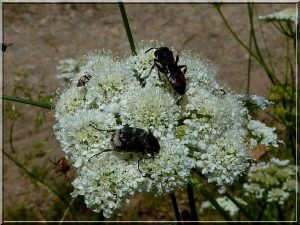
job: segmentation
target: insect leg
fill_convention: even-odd
[[[155,58],[154,60],[154,63],[151,68],[149,72],[147,77],[149,77],[152,71],[155,66],[158,68],[158,75],[160,81],[161,79],[161,77],[159,73],[161,69],[162,71],[162,68],[155,62],[157,62]]]
[[[51,162],[54,167],[53,168],[55,169],[57,167],[56,158],[55,156],[53,161],[50,157],[48,158],[50,162]]]
[[[177,64],[179,60],[179,56],[177,54],[175,63]]]
[[[142,172],[139,167],[139,164],[142,159],[148,159],[152,158],[154,161],[154,154],[150,154],[152,155],[149,157],[147,157],[143,158],[144,155],[141,156],[138,161],[138,169],[142,174]]]
[[[154,66],[156,66],[157,67],[159,80],[161,80],[161,78],[160,73],[164,73],[164,71],[162,67],[157,63],[160,62],[156,59],[154,59]]]
[[[142,172],[140,169],[139,164],[142,159],[143,159],[143,155],[139,158],[138,163],[138,169],[140,172],[141,174]]]
[[[155,64],[152,65],[147,77],[149,77],[149,76],[151,73],[155,65],[156,67],[156,64]]]
[[[91,157],[89,157],[91,158],[87,161],[90,162],[90,160],[94,157],[99,155],[105,152],[113,151],[115,150],[109,149],[105,149],[101,152],[96,154]]]
[[[111,132],[115,132],[116,130],[115,129],[109,130],[107,130],[99,129],[91,124],[88,125],[91,126],[95,129],[99,131],[104,131]]]
[[[184,75],[187,71],[187,66],[185,65],[179,65],[178,67],[179,69],[184,68],[183,71]]]

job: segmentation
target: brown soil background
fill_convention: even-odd
[[[45,93],[54,93],[60,85],[59,81],[55,79],[57,62],[66,58],[79,58],[90,51],[98,49],[109,49],[113,52],[118,52],[120,57],[129,53],[130,49],[119,9],[117,4],[11,4],[3,3],[4,42],[13,42],[13,46],[8,47],[4,55],[4,94],[11,95],[14,75],[18,70],[23,69],[29,74],[28,82],[37,85],[41,77],[45,76],[43,82]],[[218,72],[217,77],[218,82],[239,93],[245,93],[247,77],[248,55],[233,38],[225,27],[216,10],[209,4],[125,4],[126,9],[135,42],[157,40],[167,46],[172,46],[179,50],[189,50],[211,60]],[[23,113],[23,117],[16,122],[13,137],[16,153],[12,153],[9,144],[9,136],[10,122],[4,120],[3,135],[3,149],[24,164],[26,168],[42,166],[50,170],[46,182],[55,183],[69,182],[53,172],[52,166],[48,160],[48,156],[61,155],[59,143],[53,138],[54,112],[31,106],[15,103],[16,107]],[[4,220],[14,220],[7,212],[23,204],[32,212],[33,216],[19,220],[44,220],[53,206],[56,197],[50,194],[48,190],[34,183],[11,162],[7,157],[3,156],[3,200]],[[118,220],[174,220],[173,212],[170,201],[167,196],[156,198],[150,203],[145,206],[145,202],[150,201],[154,196],[138,196],[130,205],[125,207],[125,216],[112,218]],[[249,30],[246,4],[223,4],[222,9],[229,22],[240,37],[248,44]],[[284,70],[283,59],[285,39],[271,24],[262,23],[265,39],[274,61],[274,67],[280,71]],[[263,70],[253,61],[252,63],[250,93],[266,96],[268,92],[269,82]],[[295,7],[295,4],[257,4],[257,15],[263,15],[289,7]],[[35,157],[36,150],[32,145],[48,136],[52,137],[42,150],[46,155],[42,157]],[[44,112],[46,117],[43,125],[38,131],[34,131],[34,114],[39,111]],[[259,44],[265,50],[262,34],[258,33]],[[187,199],[179,199],[179,205],[187,205]],[[258,22],[255,18],[255,24],[258,28]]]

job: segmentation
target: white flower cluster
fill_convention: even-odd
[[[289,160],[280,160],[275,158],[271,158],[270,162],[261,162],[257,164],[253,164],[250,168],[248,175],[248,182],[244,184],[245,194],[247,196],[254,196],[259,199],[265,199],[269,202],[277,202],[282,205],[290,196],[295,194],[296,186],[296,173],[295,166],[289,164]]]
[[[295,8],[287,8],[280,11],[266,15],[262,16],[259,16],[259,17],[260,20],[264,20],[268,22],[271,21],[288,21],[297,22],[297,9]]]
[[[250,131],[250,135],[251,137],[250,142],[251,146],[256,147],[258,143],[266,146],[269,146],[278,147],[278,142],[282,142],[277,140],[277,135],[275,132],[275,128],[272,128],[268,127],[264,124],[259,121],[254,120],[250,120],[248,124],[248,128]]]
[[[231,216],[234,216],[239,210],[239,209],[229,198],[225,197],[219,197],[217,198],[216,199],[217,202],[224,210],[228,211]],[[200,211],[202,212],[203,211],[210,208],[215,209],[215,207],[208,201],[206,201],[201,204],[201,205]],[[247,206],[246,205],[248,204],[243,199],[236,197],[235,196],[235,200],[239,202],[239,204]]]
[[[274,103],[262,97],[254,95],[244,94],[246,95],[239,95],[239,99],[247,104],[252,105],[254,105],[258,107],[263,110],[264,110],[271,105],[274,104]]]
[[[158,79],[156,67],[150,74],[154,61],[154,49],[145,53],[149,46],[144,46],[138,51],[137,56],[130,56],[124,61],[120,61],[109,52],[94,52],[84,57],[81,66],[67,90],[62,93],[56,105],[56,118],[55,133],[64,151],[77,170],[78,177],[73,181],[74,191],[71,196],[84,195],[87,206],[97,212],[103,212],[105,217],[109,217],[114,213],[119,212],[123,202],[127,202],[135,192],[150,192],[160,195],[174,191],[176,188],[185,186],[193,168],[200,169],[209,182],[213,182],[222,188],[230,184],[247,169],[249,156],[248,151],[249,122],[252,123],[243,102],[238,96],[220,88],[214,78],[215,72],[211,68],[210,63],[188,52],[181,52],[178,64],[187,66],[186,81],[187,85],[185,94],[181,96],[174,91],[165,75],[161,74],[162,79]],[[126,125],[153,133],[160,145],[160,152],[152,159],[142,158],[144,149],[140,149],[140,153],[108,151],[102,152],[109,149],[113,150],[110,143],[114,130],[120,129]],[[269,143],[274,143],[274,134],[266,131],[264,138]],[[84,84],[78,87],[77,83],[84,78]]]

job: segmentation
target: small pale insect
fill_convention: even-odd
[[[110,151],[125,152],[141,153],[142,155],[138,161],[138,170],[141,172],[139,165],[140,160],[144,158],[145,155],[150,154],[153,159],[154,155],[158,154],[160,150],[160,145],[157,138],[150,132],[139,128],[135,128],[127,126],[120,129],[114,130],[103,130],[99,129],[92,125],[89,125],[99,131],[104,131],[113,132],[110,142],[112,149],[103,149],[103,151],[91,157]]]
[[[227,94],[226,93],[224,89],[220,88],[216,89],[214,89],[212,93],[214,94],[212,95],[219,96]]]
[[[49,157],[49,161],[54,165],[54,168],[56,173],[60,172],[64,174],[65,178],[67,177],[67,172],[69,171],[70,167],[68,164],[68,160],[64,157],[62,157],[56,161],[55,159],[53,160],[52,161]]]
[[[85,75],[79,79],[77,83],[77,87],[81,87],[86,85],[91,78],[92,76],[88,74]]]

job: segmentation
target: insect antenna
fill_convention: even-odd
[[[91,124],[88,125],[99,131],[105,131],[110,132],[114,132],[117,130],[113,129],[109,130],[100,129]]]
[[[152,48],[154,47],[151,48],[144,52],[146,53],[153,49],[158,49],[156,48]]]
[[[53,161],[50,157],[48,158],[50,162],[54,165],[57,163],[55,163],[56,159],[55,156]]]
[[[105,152],[113,151],[115,150],[109,149],[104,149],[103,151],[98,153],[94,155],[89,158],[88,162],[90,162],[90,160],[94,157],[99,155]]]
[[[138,169],[141,174],[142,172],[140,169],[139,164],[142,159],[148,159],[152,158],[154,161],[154,155],[153,153],[150,157],[146,157],[146,158],[143,157],[144,155],[141,156],[138,161]]]

